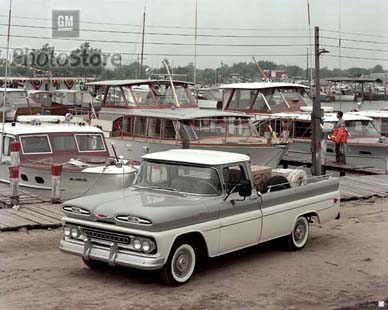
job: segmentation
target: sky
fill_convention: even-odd
[[[198,68],[217,68],[223,63],[230,65],[236,62],[250,62],[253,56],[258,60],[268,60],[280,64],[306,66],[307,60],[307,49],[314,39],[310,39],[309,34],[314,35],[314,26],[320,26],[320,45],[331,53],[321,56],[321,67],[337,68],[362,67],[368,68],[380,64],[388,70],[388,0],[310,0],[310,12],[311,24],[308,26],[307,0],[126,0],[112,0],[108,1],[94,0],[12,0],[12,19],[11,34],[44,38],[29,38],[11,37],[11,48],[39,48],[45,43],[55,46],[57,50],[69,51],[79,46],[82,41],[94,40],[90,45],[112,53],[128,53],[123,56],[123,62],[136,61],[141,49],[141,26],[144,9],[146,9],[145,54],[144,64],[153,67],[163,66],[161,62],[165,57],[175,66],[195,62],[195,50],[197,54],[196,61]],[[78,41],[51,39],[51,13],[57,9],[76,9],[80,11],[81,31]],[[0,35],[1,58],[5,53],[9,0],[0,0]],[[195,49],[195,7],[197,1],[197,45]],[[338,48],[340,35],[342,48]]]

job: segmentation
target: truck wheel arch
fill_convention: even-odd
[[[310,212],[298,214],[295,218],[294,223],[295,223],[298,218],[302,216],[306,217],[309,223],[314,223],[313,218],[315,218],[317,223],[320,224],[320,220],[318,212],[314,211],[310,211]]]
[[[185,233],[176,236],[171,244],[171,246],[169,250],[169,253],[167,257],[169,257],[171,253],[171,250],[176,242],[182,239],[186,239],[193,240],[197,246],[197,250],[199,250],[201,255],[199,255],[199,258],[208,258],[209,256],[208,248],[206,240],[202,233],[198,231],[193,231],[191,232]]]

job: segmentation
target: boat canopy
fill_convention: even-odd
[[[246,89],[251,90],[275,88],[300,88],[307,89],[311,88],[307,86],[302,84],[286,83],[260,82],[256,82],[254,83],[243,83],[227,84],[220,87],[222,89]]]

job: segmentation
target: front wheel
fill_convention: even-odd
[[[307,218],[303,216],[299,217],[298,217],[295,223],[292,233],[286,237],[287,245],[288,249],[296,251],[302,249],[306,244],[308,240],[309,232],[309,224]]]
[[[188,282],[194,272],[197,260],[197,256],[195,247],[193,242],[189,240],[184,240],[176,242],[173,247],[170,254],[169,258],[166,263],[162,270],[161,275],[163,282],[171,286],[176,286],[184,284]]]

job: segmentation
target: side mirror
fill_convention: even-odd
[[[241,180],[240,183],[238,190],[241,197],[247,197],[251,195],[252,193],[252,186],[250,180]]]

